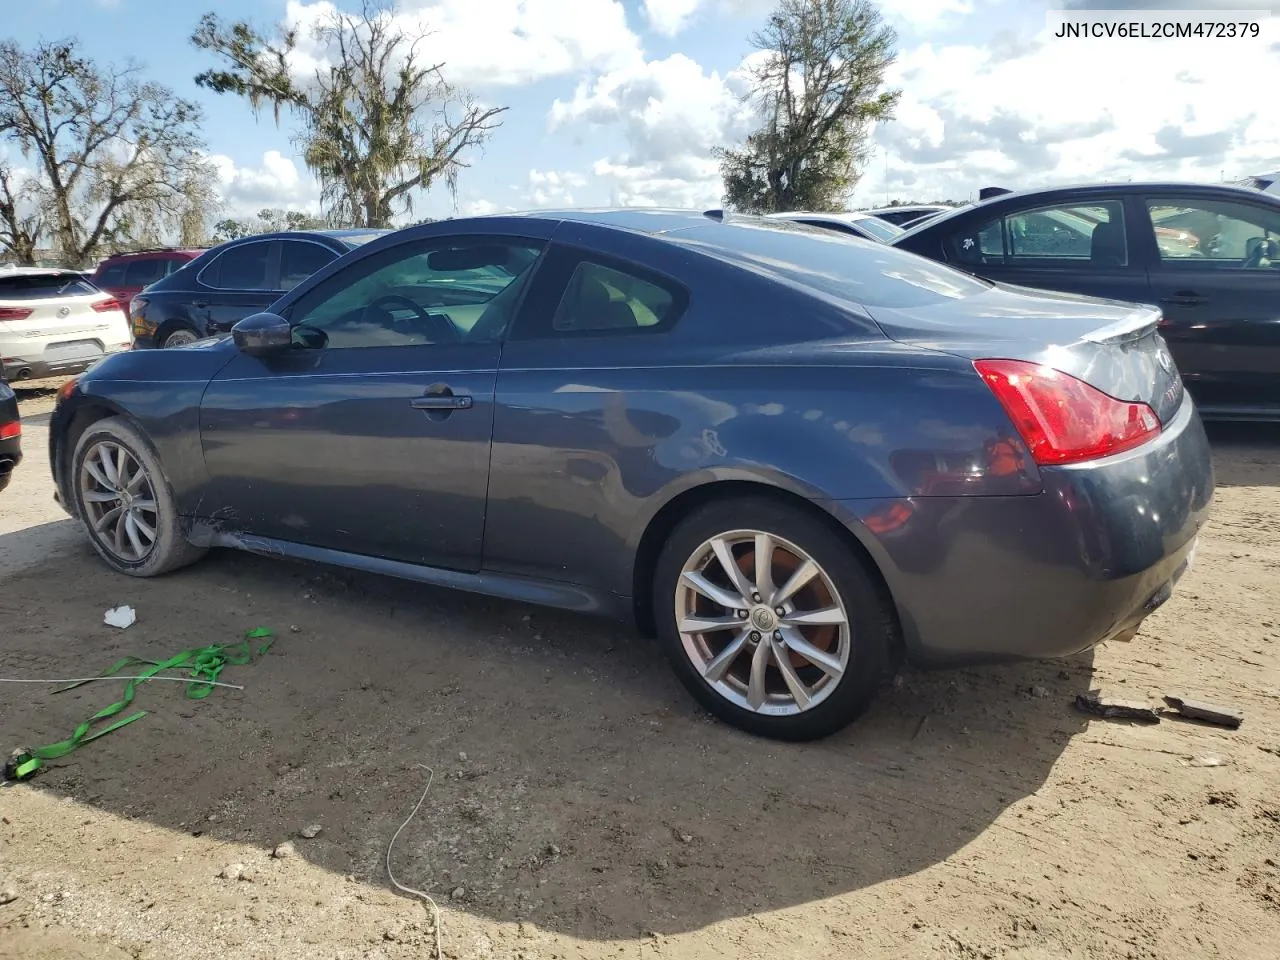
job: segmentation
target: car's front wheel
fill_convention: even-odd
[[[823,521],[798,508],[764,498],[741,498],[708,505],[692,513],[673,531],[659,559],[655,577],[654,613],[664,651],[682,682],[705,707],[721,719],[755,734],[786,740],[809,740],[826,736],[848,725],[869,705],[892,664],[897,622],[889,600],[856,551]]]
[[[154,577],[194,562],[206,552],[187,541],[172,493],[154,451],[135,427],[122,417],[110,417],[91,424],[79,438],[72,456],[71,473],[76,510],[96,550],[114,570],[136,577]]]

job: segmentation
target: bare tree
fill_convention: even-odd
[[[753,45],[767,54],[755,74],[752,95],[765,118],[762,128],[749,136],[743,148],[718,150],[728,206],[750,212],[841,209],[869,153],[868,130],[872,122],[890,119],[900,91],[882,89],[887,69],[895,60],[896,35],[869,0],[782,0],[766,27],[752,38]]]
[[[19,263],[26,265],[34,264],[39,240],[44,231],[44,219],[39,206],[39,199],[34,194],[29,181],[21,184],[15,183],[14,173],[6,166],[0,163],[0,245],[12,254]]]
[[[484,145],[506,108],[481,106],[468,92],[447,82],[440,62],[428,64],[418,56],[419,38],[411,40],[398,26],[387,0],[364,0],[358,15],[332,10],[315,29],[314,40],[331,53],[334,62],[317,68],[310,77],[295,77],[290,65],[298,42],[297,31],[281,29],[269,40],[244,21],[225,25],[214,13],[205,14],[191,40],[198,47],[219,55],[227,69],[206,71],[195,78],[198,84],[219,93],[232,93],[247,99],[256,115],[269,104],[279,124],[281,111],[291,112],[302,125],[296,137],[306,164],[321,181],[323,203],[330,220],[371,227],[387,227],[398,213],[412,211],[413,191],[427,190],[441,180],[455,193],[459,172],[467,166],[467,153]]]
[[[104,247],[130,241],[146,234],[156,235],[179,228],[191,183],[211,190],[215,172],[205,160],[199,130],[201,115],[198,105],[175,96],[167,87],[140,79],[141,68],[135,64],[102,67],[80,54],[76,40],[42,43],[28,52],[12,41],[0,41],[0,137],[15,143],[24,156],[34,161],[39,204],[48,219],[48,229],[63,260],[81,265]]]

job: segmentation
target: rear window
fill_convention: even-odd
[[[965,273],[889,246],[853,242],[837,233],[793,228],[785,222],[742,219],[716,225],[700,226],[666,235],[670,240],[704,248],[706,252],[842,299],[870,307],[897,308],[921,307],[980,294],[991,286]]]
[[[901,227],[875,217],[865,217],[855,221],[855,225],[883,241],[888,241],[904,232]]]
[[[57,274],[0,275],[0,299],[7,300],[40,299],[40,298],[84,296],[99,293],[98,288],[78,274],[70,273]]]

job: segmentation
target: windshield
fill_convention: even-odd
[[[43,274],[0,274],[0,300],[21,300],[92,295],[100,291],[81,275],[73,272]]]
[[[863,217],[852,221],[861,229],[881,240],[886,242],[902,234],[904,230],[900,227],[875,217]]]

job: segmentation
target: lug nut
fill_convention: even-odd
[[[761,638],[761,634],[758,632],[752,631],[749,636],[750,642],[759,642]]]

